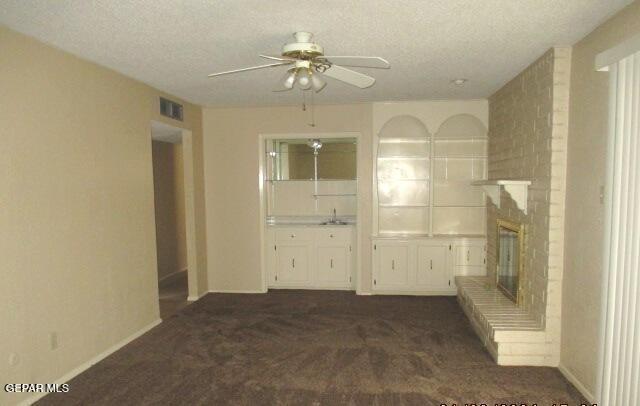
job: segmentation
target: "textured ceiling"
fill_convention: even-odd
[[[551,47],[571,45],[632,0],[279,0],[172,0],[141,1],[137,0],[0,0],[0,23],[187,100],[203,105],[218,106],[295,104],[301,100],[301,92],[273,93],[271,89],[284,72],[284,67],[207,79],[208,73],[265,63],[257,53],[276,54],[294,31],[312,31],[327,55],[379,55],[391,62],[391,70],[356,69],[377,77],[377,84],[364,91],[329,79],[330,83],[316,98],[317,103],[338,103],[391,100],[485,98]],[[450,80],[457,77],[469,78],[462,88],[449,84]]]

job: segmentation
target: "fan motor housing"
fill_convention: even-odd
[[[285,44],[282,49],[282,55],[285,56],[300,59],[310,59],[319,56],[323,55],[323,47],[315,43],[307,42],[297,42],[295,43]]]

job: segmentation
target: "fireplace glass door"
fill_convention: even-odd
[[[508,298],[518,303],[519,290],[522,266],[523,230],[521,225],[502,220],[498,220],[498,232],[497,257],[498,261],[497,268],[497,286]]]

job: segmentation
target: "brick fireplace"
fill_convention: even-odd
[[[526,215],[505,192],[501,193],[500,208],[490,202],[487,206],[487,277],[458,278],[459,301],[499,364],[558,366],[560,347],[560,322],[563,257],[565,184],[570,62],[570,48],[555,48],[548,51],[519,75],[489,98],[489,110],[488,179],[515,179],[530,180]],[[517,305],[496,288],[497,252],[497,238],[496,225],[499,218],[524,225],[523,271],[520,277],[520,293]],[[508,323],[499,324],[498,320],[512,320]]]

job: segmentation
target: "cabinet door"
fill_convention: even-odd
[[[449,289],[451,286],[451,273],[447,261],[448,245],[422,245],[418,247],[417,284],[433,289]]]
[[[385,245],[377,244],[378,258],[378,274],[375,283],[376,286],[381,288],[386,287],[406,287],[408,284],[408,246],[392,245]]]
[[[308,282],[308,249],[306,245],[277,245],[276,262],[276,274],[278,283],[291,283]]]
[[[344,246],[319,246],[317,249],[317,280],[320,285],[330,285],[349,286],[349,258],[348,247]]]
[[[456,266],[479,266],[483,265],[484,261],[484,252],[483,247],[475,245],[464,246],[456,246]]]

